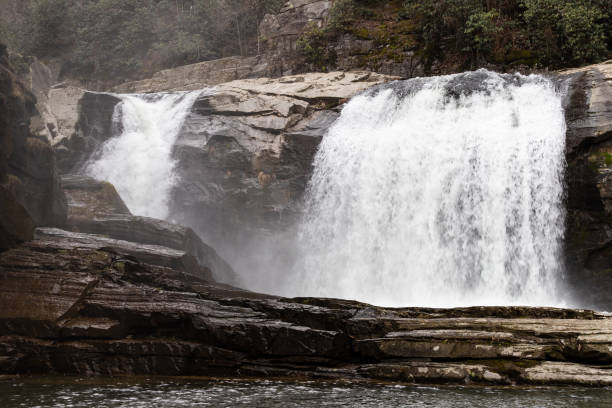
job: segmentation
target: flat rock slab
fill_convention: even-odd
[[[237,89],[244,90],[259,94],[286,96],[311,101],[317,101],[349,98],[372,86],[400,78],[364,71],[350,72],[310,73],[283,77],[278,79],[262,78],[237,80],[219,85],[217,89]]]

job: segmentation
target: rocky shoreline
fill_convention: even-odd
[[[476,307],[452,309],[409,308],[392,310],[346,300],[307,298],[288,299],[254,293],[211,282],[207,268],[195,267],[186,253],[159,246],[137,244],[94,235],[38,228],[35,240],[0,254],[0,370],[3,374],[122,375],[130,374],[341,379],[369,379],[406,382],[497,384],[565,384],[595,386],[612,385],[612,316],[585,310],[514,307]]]

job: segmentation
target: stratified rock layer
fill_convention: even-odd
[[[549,384],[612,385],[612,318],[588,311],[541,308],[503,307],[477,307],[458,309],[386,309],[350,301],[308,298],[286,299],[252,293],[212,283],[206,270],[191,262],[188,254],[163,247],[130,243],[88,234],[72,233],[55,229],[39,229],[35,240],[0,255],[0,373],[107,375],[132,374],[258,376],[272,377],[375,379],[408,382],[511,384]]]

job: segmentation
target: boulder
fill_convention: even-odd
[[[105,215],[122,214],[127,215],[131,215],[129,210],[111,183],[103,181],[99,181],[87,176],[79,175],[65,175],[61,177],[61,185],[67,199],[68,209],[68,225],[76,228],[83,222],[92,221]]]
[[[50,93],[51,103],[63,136],[54,139],[54,147],[57,158],[58,168],[62,174],[78,172],[98,149],[104,141],[118,134],[121,130],[113,120],[116,105],[121,101],[119,97],[112,94],[85,91],[71,87],[53,89]]]
[[[17,199],[13,191],[5,186],[0,185],[0,207],[2,210],[0,214],[0,251],[10,248],[18,244],[32,239],[34,231],[35,225],[34,221],[26,210]]]

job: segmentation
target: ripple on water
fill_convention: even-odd
[[[183,379],[168,380],[145,378],[110,380],[89,380],[69,378],[29,378],[16,381],[0,381],[0,408],[27,407],[77,408],[82,407],[110,408],[119,407],[133,408],[168,407],[295,407],[312,406],[335,407],[345,406],[366,407],[430,407],[455,408],[479,406],[492,407],[587,407],[592,408],[612,406],[612,389],[534,387],[530,388],[393,385],[365,383],[356,384],[332,382],[303,382],[223,380]]]

